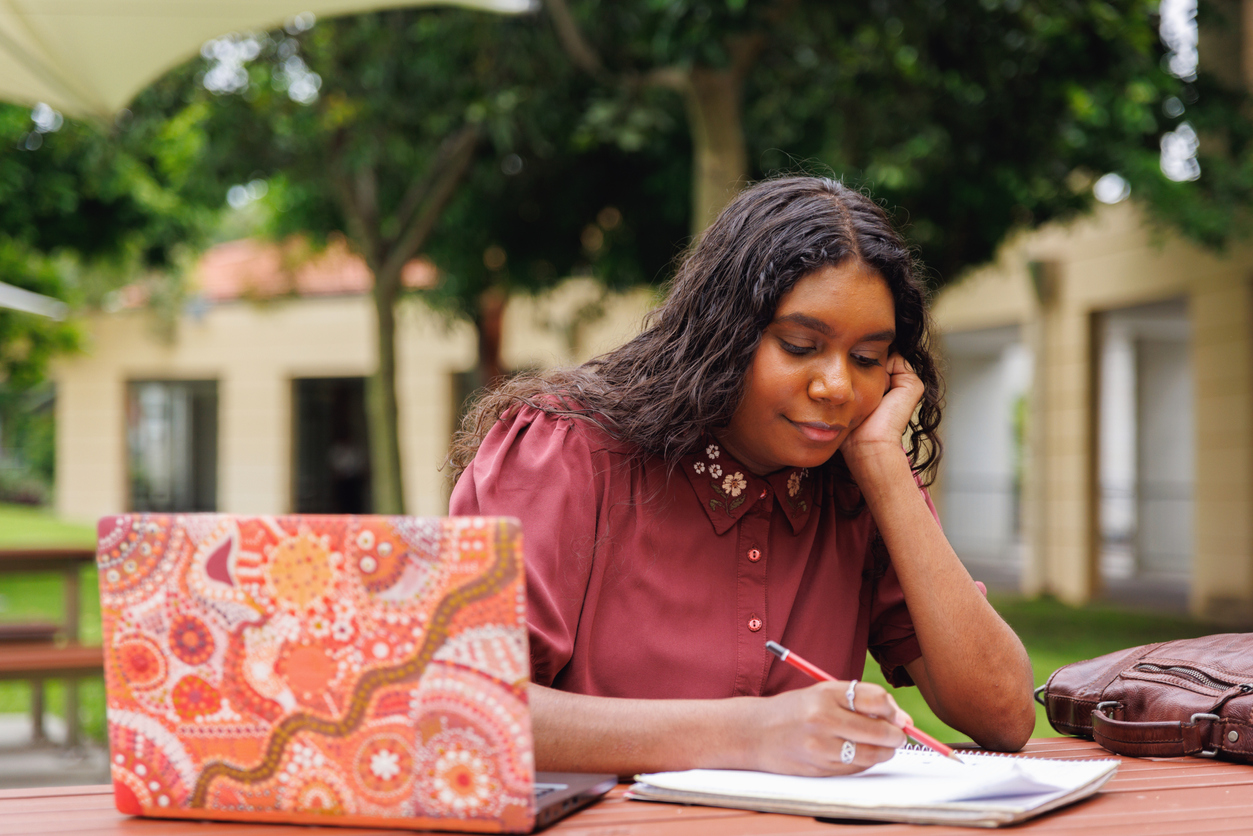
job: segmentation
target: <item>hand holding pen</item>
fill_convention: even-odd
[[[836,681],[836,678],[774,641],[767,641],[766,648],[775,656],[819,681]],[[953,749],[921,731],[909,723],[902,726],[902,731],[909,737],[945,756],[960,763],[962,762]],[[856,744],[852,741],[845,741],[841,751],[841,760],[846,764],[852,763],[856,753]],[[850,713],[858,713],[855,700],[857,680],[851,680],[845,695]]]

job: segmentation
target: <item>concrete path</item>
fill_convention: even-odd
[[[107,748],[93,741],[75,750],[68,750],[61,745],[65,738],[65,726],[60,718],[47,714],[44,723],[50,742],[46,744],[32,745],[29,714],[0,714],[0,789],[45,786],[62,786],[110,783]]]

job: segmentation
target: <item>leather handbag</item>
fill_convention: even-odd
[[[1045,706],[1050,723],[1057,732],[1091,738],[1110,751],[1120,755],[1162,757],[1190,755],[1253,763],[1253,634],[1229,633],[1139,646],[1060,667],[1034,695]]]

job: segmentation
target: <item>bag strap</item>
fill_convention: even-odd
[[[1205,713],[1194,714],[1189,721],[1161,722],[1137,722],[1117,720],[1098,710],[1092,710],[1093,739],[1105,748],[1115,753],[1138,757],[1175,757],[1185,755],[1212,757],[1222,750],[1245,753],[1249,744],[1249,728],[1246,724]],[[1228,734],[1237,729],[1236,740],[1229,741]]]

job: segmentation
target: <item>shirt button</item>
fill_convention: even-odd
[[[763,625],[763,621],[754,615],[748,620],[748,628],[753,632],[759,631]]]
[[[761,557],[761,553],[758,549],[754,548],[754,549],[749,550],[747,556],[750,562],[755,562],[759,561]]]

